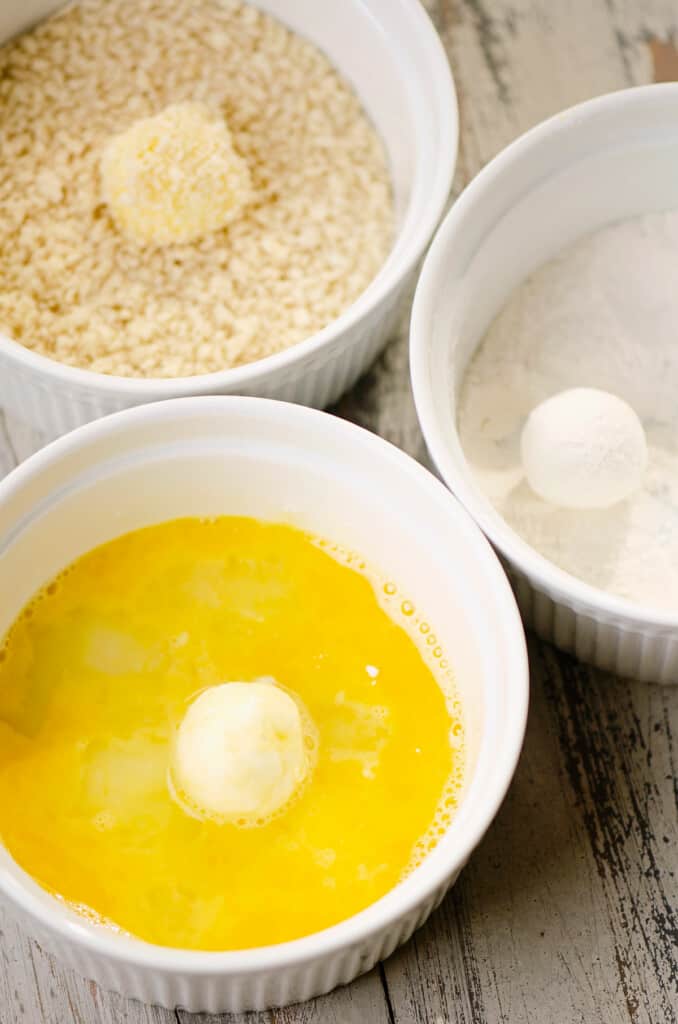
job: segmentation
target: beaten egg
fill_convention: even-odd
[[[159,524],[120,537],[83,556],[35,596],[12,627],[0,648],[0,838],[16,861],[41,885],[89,917],[153,943],[189,949],[232,950],[272,944],[312,934],[364,909],[398,883],[435,844],[454,814],[464,773],[463,723],[452,679],[416,641],[427,629],[415,611],[358,558],[290,526],[234,517],[185,519]]]

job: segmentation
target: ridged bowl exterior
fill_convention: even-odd
[[[405,302],[411,291],[414,274],[410,274],[357,324],[334,340],[284,371],[278,371],[265,377],[247,392],[257,397],[273,398],[323,409],[333,403],[366,372],[395,332],[404,312]],[[40,372],[0,345],[0,403],[11,415],[36,430],[45,441],[50,441],[79,426],[114,412],[151,400],[151,396],[131,396],[123,390],[106,389],[66,382],[46,372]],[[218,394],[241,393],[238,387],[213,390],[209,385],[201,387],[197,382],[193,394]],[[169,384],[162,399],[177,397],[185,392]]]
[[[678,107],[678,83],[665,83],[625,90],[589,101],[561,113],[530,130],[491,161],[465,190],[441,225],[427,257],[417,287],[412,317],[410,353],[414,398],[424,437],[440,476],[476,520],[496,549],[512,582],[525,624],[549,641],[602,670],[643,681],[678,684],[678,614],[641,606],[598,590],[549,563],[509,527],[482,492],[464,456],[457,426],[457,402],[464,371],[488,325],[514,289],[536,268],[578,239],[610,223],[648,213],[675,209],[678,204],[678,181],[673,171],[678,152],[674,129]]]
[[[95,981],[103,988],[148,1003],[171,1008],[179,1007],[191,1012],[234,1013],[263,1010],[305,1001],[327,993],[338,986],[347,984],[388,957],[423,924],[457,878],[458,870],[426,900],[386,928],[371,936],[369,940],[344,947],[330,954],[295,964],[287,964],[282,955],[280,966],[268,971],[240,975],[209,973],[194,976],[116,961],[90,952],[69,942],[61,942],[54,932],[40,929],[33,918],[22,922],[42,947],[79,974]]]
[[[606,617],[568,601],[562,593],[555,595],[550,594],[513,566],[507,569],[525,625],[533,629],[541,637],[583,661],[617,676],[662,684],[678,684],[678,631],[667,629],[650,629],[646,623],[635,623],[627,617]]]

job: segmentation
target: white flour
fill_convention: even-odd
[[[657,608],[678,612],[678,213],[650,215],[616,224],[585,238],[540,269],[517,289],[489,330],[466,373],[460,399],[459,427],[463,449],[481,487],[510,526],[540,553],[571,574],[606,591]],[[527,416],[537,403],[564,389],[584,386],[607,390],[627,401],[641,418],[647,435],[649,462],[643,488],[629,499],[605,510],[584,511],[559,508],[539,500],[526,483],[520,460],[520,434]]]

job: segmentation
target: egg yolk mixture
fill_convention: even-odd
[[[383,597],[396,589],[369,579],[364,564],[293,528],[234,516],[210,520],[182,519],[132,532],[88,553],[44,588],[23,611],[0,647],[0,838],[19,865],[44,887],[89,916],[156,944],[207,950],[243,949],[298,938],[339,922],[383,896],[432,847],[454,812],[463,766],[462,726],[457,703],[446,693],[402,621],[397,599],[390,615]],[[308,723],[305,760],[297,741],[294,780],[307,776],[282,810],[262,820],[227,821],[189,813],[173,791],[170,766],[178,734],[183,733],[184,775],[198,770],[186,725],[215,729],[204,695],[230,681],[262,681],[285,691],[278,697],[259,685],[253,705],[260,748],[274,732],[284,762],[286,735],[276,722]],[[250,720],[239,690],[225,689],[214,703]],[[251,778],[241,762],[228,762],[229,779]],[[256,767],[264,779],[271,766],[265,751]],[[405,601],[402,612],[416,630],[416,616]],[[231,729],[242,748],[244,731]]]

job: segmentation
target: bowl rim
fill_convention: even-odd
[[[376,275],[352,305],[318,332],[285,349],[253,362],[208,373],[176,377],[129,377],[105,374],[67,364],[29,349],[0,331],[0,355],[22,365],[26,370],[49,377],[63,386],[81,390],[90,389],[99,394],[122,394],[130,399],[141,401],[192,395],[199,391],[246,388],[279,373],[283,375],[337,341],[377,308],[399,285],[420,259],[442,215],[451,190],[457,161],[459,137],[459,108],[453,75],[441,39],[420,0],[398,0],[411,22],[412,31],[419,34],[423,44],[429,51],[429,65],[433,72],[436,101],[440,114],[436,130],[443,159],[436,161],[432,171],[425,212],[414,228],[405,253],[393,261],[391,253]]]
[[[625,629],[640,628],[658,633],[672,633],[678,626],[678,613],[665,612],[604,591],[563,570],[538,552],[509,526],[474,481],[459,441],[459,453],[452,451],[446,442],[434,400],[429,363],[430,340],[428,326],[437,303],[436,297],[444,286],[446,257],[457,237],[464,232],[466,222],[493,192],[501,190],[502,178],[548,138],[563,136],[592,120],[625,107],[643,108],[659,98],[678,100],[678,82],[649,84],[608,93],[574,105],[535,125],[508,145],[488,163],[468,185],[440,225],[425,260],[415,294],[410,325],[410,362],[413,396],[420,425],[432,459],[449,488],[460,500],[496,549],[541,589],[559,601],[564,599],[570,606]],[[460,441],[455,423],[455,437]]]
[[[69,917],[54,898],[45,899],[46,892],[17,864],[19,879],[0,869],[0,891],[40,926],[65,941],[120,963],[199,976],[220,974],[245,975],[309,962],[364,942],[394,924],[436,894],[465,863],[498,812],[514,774],[523,745],[529,701],[529,668],[525,635],[515,598],[496,554],[463,506],[433,474],[396,446],[361,427],[324,412],[276,400],[238,396],[198,396],[133,407],[86,424],[42,448],[0,481],[0,505],[27,483],[66,456],[96,444],[98,439],[114,436],[117,428],[208,412],[218,415],[221,410],[240,409],[261,420],[263,414],[273,426],[292,417],[303,423],[310,437],[323,426],[331,431],[331,441],[362,446],[372,459],[390,462],[402,475],[403,485],[422,490],[425,501],[444,508],[456,535],[462,534],[477,563],[492,580],[492,590],[507,652],[505,685],[509,712],[503,719],[501,738],[481,806],[474,811],[468,828],[457,839],[453,856],[444,849],[444,839],[409,876],[365,909],[325,929],[282,943],[235,951],[196,951],[154,944],[87,926]]]

